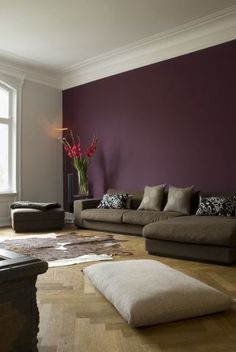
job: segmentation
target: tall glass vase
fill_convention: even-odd
[[[79,194],[84,195],[88,195],[89,193],[88,183],[87,170],[87,165],[82,165],[84,166],[78,169],[77,168],[78,182],[78,186]]]

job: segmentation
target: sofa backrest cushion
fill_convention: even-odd
[[[114,194],[127,193],[133,197],[131,197],[130,208],[133,209],[137,209],[140,205],[143,198],[144,191],[129,191],[122,189],[109,188],[107,191],[108,194]],[[200,191],[196,191],[192,193],[191,205],[191,209],[190,214],[195,214],[198,208],[200,195],[199,197]],[[165,189],[164,192],[162,204],[162,210],[163,210],[167,202],[168,194],[168,189]]]
[[[200,200],[200,191],[194,191],[192,194],[191,201],[191,205],[190,214],[192,215],[196,214],[196,212],[199,206]]]
[[[198,208],[200,199],[200,195],[203,197],[217,196],[221,196],[230,197],[236,196],[236,192],[206,192],[194,191],[192,195],[191,203],[191,207],[190,214],[196,214],[196,212]],[[129,191],[122,189],[109,188],[106,192],[112,194],[127,193],[132,196],[131,199],[131,203],[130,208],[133,209],[137,209],[141,203],[143,196],[144,192],[142,191]],[[163,199],[162,208],[163,210],[165,206],[167,201],[168,195],[168,189],[165,189]]]
[[[215,196],[220,197],[236,197],[236,192],[201,192],[201,197],[210,197],[214,196],[217,197]]]
[[[107,191],[108,194],[113,194],[128,193],[131,197],[130,208],[133,209],[137,209],[141,203],[143,196],[144,191],[130,191],[119,189],[109,188]]]

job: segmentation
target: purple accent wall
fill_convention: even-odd
[[[126,188],[132,190],[143,189],[145,185],[153,185],[164,183],[182,186],[193,185],[203,191],[236,191],[236,40],[227,43],[116,75],[63,91],[64,126],[79,132],[83,144],[89,143],[94,133],[99,137],[98,149],[90,165],[89,177],[94,196],[102,195],[108,187]],[[71,171],[69,160],[65,162],[65,174]]]

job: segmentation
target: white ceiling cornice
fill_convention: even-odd
[[[27,65],[26,61],[24,64],[15,62],[14,63],[3,61],[0,60],[0,72],[17,78],[24,79],[44,85],[55,88],[61,89],[61,75],[60,73],[56,73],[53,71],[47,70],[43,70],[39,68],[28,65]]]
[[[106,77],[165,60],[189,53],[219,44],[236,39],[236,6],[222,10],[215,13],[171,30],[157,35],[152,36],[123,47],[119,49],[108,52],[64,69],[62,73],[62,88],[63,90],[87,83],[96,80]]]
[[[236,7],[235,5],[184,25],[176,27],[169,31],[163,32],[158,34],[133,43],[92,58],[66,68],[61,71],[53,69],[42,67],[36,63],[14,57],[8,59],[0,58],[0,72],[16,77],[24,79],[51,87],[64,90],[70,88],[103,78],[162,61],[212,46],[236,39]]]

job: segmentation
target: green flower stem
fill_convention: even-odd
[[[84,157],[80,157],[80,158],[75,157],[74,159],[73,157],[73,165],[77,172],[78,178],[79,193],[82,194],[88,195],[89,194],[88,183],[87,170],[88,172],[89,159]]]

